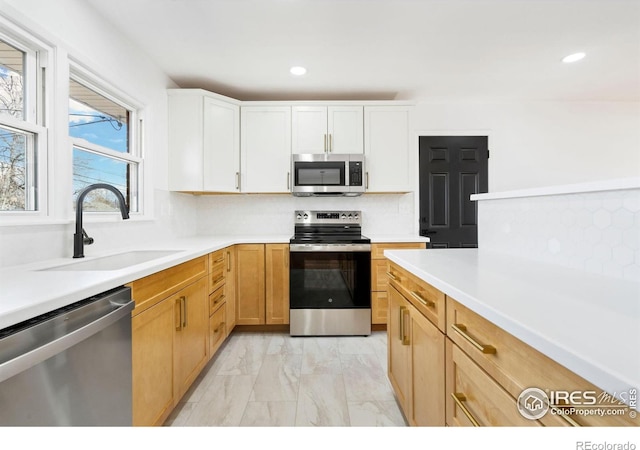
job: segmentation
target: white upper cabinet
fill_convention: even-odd
[[[367,192],[407,192],[411,190],[410,179],[411,175],[410,164],[409,131],[411,106],[364,106],[364,124],[365,136],[364,140],[365,156],[366,186]]]
[[[363,106],[292,106],[292,153],[298,154],[305,153],[363,153]]]
[[[290,192],[291,128],[291,106],[241,106],[241,192],[250,193],[283,193]]]
[[[240,150],[240,116],[238,103],[199,89],[170,89],[168,93],[169,139],[169,189],[175,191],[204,192],[239,192]]]

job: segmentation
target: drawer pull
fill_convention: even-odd
[[[469,335],[466,333],[467,329],[466,325],[460,324],[452,324],[451,327],[455,331],[470,343],[478,350],[485,354],[496,354],[496,348],[491,345],[484,345],[479,343]]]
[[[224,280],[224,275],[222,275],[222,276],[213,281],[213,283],[214,285]]]
[[[220,296],[215,300],[214,299],[213,305],[216,305],[217,304],[225,298],[225,295],[224,294]]]
[[[214,263],[218,263],[224,261],[224,256],[223,256],[218,259],[214,261]]]
[[[217,334],[220,329],[225,323],[226,322],[220,322],[217,327],[212,331]]]
[[[388,271],[386,273],[388,277],[390,277],[392,280],[397,281],[398,279],[395,275]]]
[[[451,397],[452,397],[456,405],[458,406],[473,425],[475,428],[480,426],[479,422],[475,419],[471,413],[464,404],[463,402],[466,401],[466,396],[461,393],[451,393]]]
[[[410,294],[426,307],[434,307],[435,303],[431,301],[424,299],[419,293],[415,291],[411,291]]]

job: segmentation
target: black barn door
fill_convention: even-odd
[[[419,136],[419,162],[420,184],[419,188],[420,218],[420,235],[430,237],[429,248],[476,248],[478,244],[477,235],[477,203],[469,200],[470,195],[476,193],[486,193],[488,189],[488,136]]]

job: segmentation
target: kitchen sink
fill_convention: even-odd
[[[82,260],[44,269],[40,271],[104,271],[117,270],[175,254],[184,250],[137,250],[106,256]]]

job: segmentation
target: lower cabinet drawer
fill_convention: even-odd
[[[209,295],[209,315],[211,315],[219,308],[223,305],[226,299],[226,284],[220,287]]]
[[[210,347],[209,355],[212,357],[224,341],[226,337],[226,308],[222,307],[217,309],[215,313],[209,318],[209,349]]]
[[[448,426],[540,426],[539,421],[526,419],[519,413],[515,399],[508,394],[500,385],[476,364],[459,348],[447,338],[446,343],[446,422]]]

